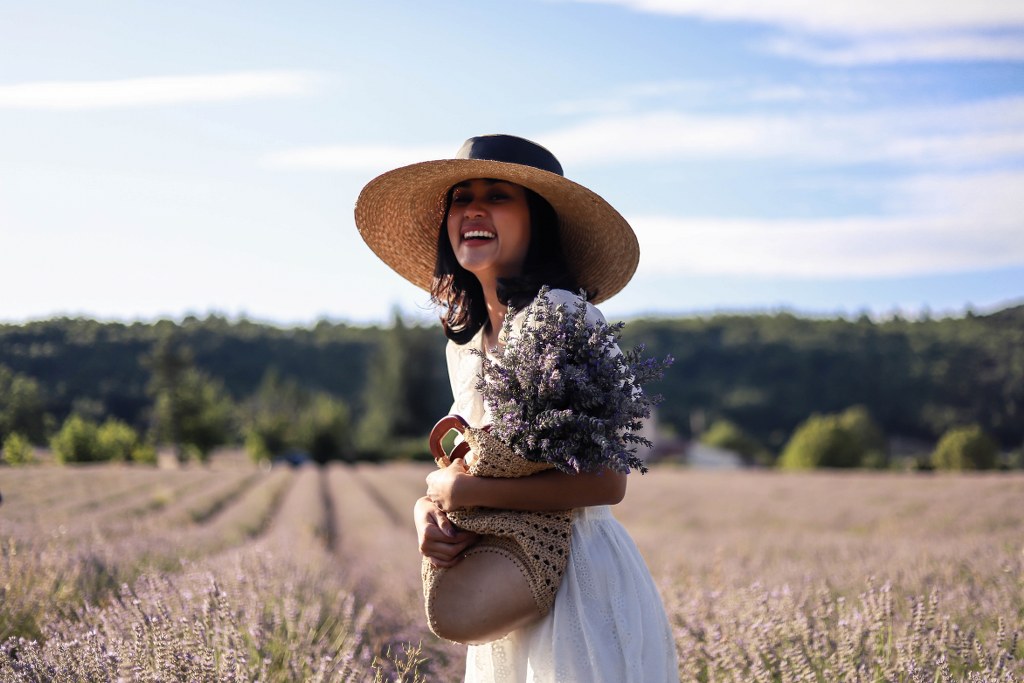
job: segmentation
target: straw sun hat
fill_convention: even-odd
[[[639,247],[634,232],[624,218],[607,202],[594,192],[564,177],[561,165],[551,152],[531,141],[509,135],[487,135],[468,139],[452,159],[425,161],[386,172],[369,182],[360,193],[355,206],[355,222],[364,241],[391,268],[418,287],[429,291],[434,273],[438,235],[444,215],[447,191],[455,184],[477,178],[501,179],[529,188],[547,200],[558,214],[560,239],[568,264],[579,285],[594,293],[594,304],[606,300],[623,288],[635,272],[639,258]]]

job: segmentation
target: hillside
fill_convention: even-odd
[[[833,412],[855,404],[865,405],[888,434],[933,439],[952,425],[978,421],[1008,449],[1024,443],[1024,305],[987,314],[934,320],[814,319],[787,313],[634,320],[626,324],[623,345],[645,344],[652,355],[674,355],[676,363],[656,387],[666,398],[659,414],[663,424],[686,436],[696,419],[706,424],[720,417],[732,419],[771,448],[778,449],[798,423],[814,412]],[[387,365],[396,345],[384,341],[401,334],[400,346],[415,348],[416,363],[403,365],[416,374],[424,433],[430,427],[431,416],[444,414],[451,402],[443,353],[445,340],[437,327],[363,327],[321,322],[311,328],[287,328],[215,317],[151,323],[104,323],[83,319],[58,319],[0,327],[0,365],[15,375],[34,379],[47,412],[58,422],[73,410],[96,415],[112,415],[144,427],[152,399],[146,389],[151,372],[146,360],[159,339],[171,336],[190,349],[196,366],[221,381],[236,402],[252,394],[269,369],[310,389],[327,392],[347,402],[357,420],[366,406],[368,370],[374,361]]]

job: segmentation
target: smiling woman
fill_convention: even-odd
[[[627,476],[601,461],[594,469],[571,474],[552,469],[510,478],[483,474],[466,466],[487,460],[488,448],[466,436],[474,451],[427,476],[427,494],[415,503],[414,516],[423,557],[427,619],[439,635],[469,643],[466,681],[539,682],[561,680],[626,683],[679,680],[672,635],[658,591],[636,546],[610,510],[625,494]],[[589,340],[607,323],[591,302],[612,296],[626,285],[636,268],[640,252],[633,231],[619,213],[597,194],[565,178],[557,158],[538,144],[507,134],[468,139],[454,159],[424,162],[396,169],[372,180],[361,192],[355,211],[356,223],[367,244],[400,275],[431,292],[450,342],[446,352],[454,402],[451,410],[474,435],[495,423],[480,389],[483,353],[498,347],[513,348],[542,336],[537,326],[525,325],[526,305],[547,295],[552,305],[579,311],[577,331]],[[559,537],[570,545],[558,555],[566,568],[541,582],[546,589],[557,588],[553,605],[523,589],[527,604],[507,608],[512,585],[538,586],[538,568],[502,552],[501,535],[492,528],[469,526],[483,535],[455,526],[460,512],[479,508],[522,521],[528,515],[556,515],[570,527]],[[569,352],[566,337],[558,333],[552,358]],[[449,584],[436,577],[452,571],[461,577]],[[619,354],[617,347],[596,352],[607,360]],[[544,455],[556,445],[540,443],[534,450]],[[441,585],[454,586],[454,599],[434,600],[451,593]],[[428,265],[428,245],[434,245],[432,272]],[[486,625],[478,630],[458,629],[468,623]],[[540,526],[549,530],[554,523],[546,516]],[[573,456],[582,451],[569,444]]]

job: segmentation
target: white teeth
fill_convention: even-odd
[[[478,231],[469,231],[463,235],[463,239],[479,238],[488,239],[492,239],[496,237],[494,233],[486,231],[476,230]]]

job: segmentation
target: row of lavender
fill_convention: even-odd
[[[437,671],[443,655],[428,666],[403,653],[403,643],[418,643],[421,630],[416,608],[418,569],[415,541],[402,501],[388,502],[369,481],[377,474],[345,467],[259,470],[238,461],[232,466],[161,471],[122,467],[0,469],[0,544],[0,680],[358,680],[399,678],[403,670]],[[394,480],[402,480],[401,468],[394,468]]]
[[[257,470],[242,461],[216,457],[211,467],[161,471],[114,467],[0,469],[0,680],[456,680],[464,660],[463,648],[437,641],[425,628],[421,611],[417,552],[408,512],[428,470],[416,465]],[[645,476],[631,476],[630,493],[616,513],[634,535],[660,584],[676,633],[682,681],[1015,681],[1024,675],[1024,550],[1024,477],[715,473],[659,468]]]

